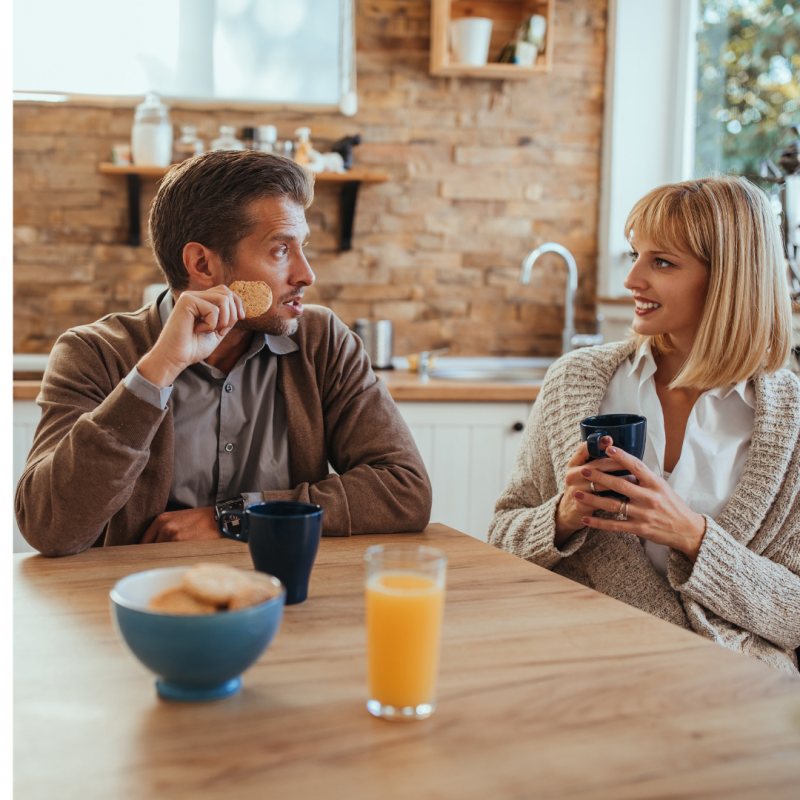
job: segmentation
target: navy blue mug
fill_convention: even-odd
[[[243,532],[247,542],[255,570],[278,577],[286,588],[286,605],[297,604],[306,600],[309,580],[317,552],[322,531],[323,508],[319,505],[292,501],[269,501],[249,505],[243,512],[236,510],[222,510],[218,519],[221,532],[228,516],[238,516],[242,518]]]
[[[605,436],[612,436],[613,445],[641,460],[644,454],[646,442],[647,420],[643,416],[631,414],[607,414],[587,418],[581,421],[580,425],[582,440],[587,442],[590,459],[606,458],[605,449],[600,449],[599,440]],[[598,492],[600,496],[629,500],[626,496],[610,490]],[[609,473],[621,477],[631,474],[627,469]]]

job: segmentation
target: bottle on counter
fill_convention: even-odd
[[[242,129],[242,142],[245,150],[254,150],[258,149],[258,141],[256,128],[251,126],[247,126]]]
[[[294,160],[299,164],[304,166],[309,164],[311,159],[310,152],[312,149],[310,139],[310,128],[306,127],[300,127],[295,130],[295,134],[298,138],[295,148]]]
[[[162,103],[157,94],[151,92],[146,94],[145,101],[136,106],[132,134],[131,145],[134,164],[167,167],[172,161],[173,131],[168,107]]]
[[[210,148],[212,151],[221,150],[245,150],[244,144],[236,138],[236,129],[232,126],[220,126],[220,137],[213,140]]]
[[[181,126],[181,137],[174,143],[173,150],[173,163],[179,163],[189,158],[204,152],[204,143],[197,135],[197,127],[193,125]]]
[[[275,152],[275,146],[277,138],[277,130],[275,126],[271,125],[262,125],[258,127],[258,149],[263,152],[271,153]]]

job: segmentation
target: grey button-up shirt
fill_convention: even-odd
[[[135,367],[124,380],[125,384],[141,398],[163,409],[171,397],[174,423],[175,445],[172,483],[167,510],[207,507],[243,494],[245,504],[262,501],[264,490],[283,490],[291,488],[288,434],[285,401],[277,386],[277,357],[298,350],[297,344],[289,338],[255,333],[250,346],[228,375],[202,361],[184,370],[170,387],[161,389],[143,378]],[[174,306],[172,295],[168,291],[158,305],[161,321],[164,326]]]

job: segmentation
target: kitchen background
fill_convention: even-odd
[[[660,184],[733,169],[763,183],[787,228],[787,253],[800,254],[800,79],[800,8],[767,0],[354,0],[358,112],[201,101],[169,102],[172,127],[195,124],[207,148],[223,126],[274,125],[282,142],[307,125],[315,148],[323,152],[344,136],[361,134],[354,167],[385,175],[386,181],[360,185],[351,250],[340,251],[342,183],[322,174],[308,216],[312,234],[307,253],[318,279],[305,298],[330,307],[351,327],[358,318],[392,320],[396,357],[449,346],[429,381],[401,368],[380,373],[414,437],[434,485],[432,519],[484,540],[495,500],[504,487],[546,367],[562,350],[566,269],[561,257],[548,253],[536,261],[529,285],[519,283],[521,260],[548,240],[565,246],[577,260],[576,330],[594,334],[601,311],[606,342],[625,337],[632,314],[630,294],[621,285],[630,263],[621,229],[634,202]],[[139,309],[146,286],[163,282],[148,245],[130,246],[126,176],[100,171],[115,145],[129,141],[138,96],[48,102],[24,93],[47,89],[49,78],[30,77],[14,105],[14,487],[21,476],[41,412],[35,402],[46,357],[61,332],[113,312]],[[499,14],[493,63],[525,8],[550,15],[542,60],[549,70],[520,76],[515,65],[492,63],[471,70],[448,60],[432,10]],[[62,13],[65,25],[40,25],[37,8],[19,5],[14,25],[26,14],[30,39],[14,51],[33,70],[49,60],[63,71],[82,60],[52,55],[67,40],[61,29],[79,19],[72,36],[86,35],[83,62],[105,64],[95,33],[72,8],[99,0],[74,0],[70,7],[51,2],[50,15]],[[257,8],[266,10],[261,29],[286,34],[273,15],[298,10],[278,0],[140,0],[152,13],[184,11]],[[99,76],[107,94],[119,94],[131,70],[112,75],[110,67]],[[143,177],[140,207],[144,231],[157,177]],[[297,1],[329,40],[335,32],[310,11],[312,0]],[[155,38],[144,12],[137,19],[141,44]],[[284,90],[295,76],[287,63],[274,85]],[[771,182],[757,177],[767,157],[774,161]],[[156,31],[179,50],[186,30],[175,35]],[[30,549],[14,523],[14,551]],[[461,75],[432,76],[431,61]],[[208,97],[203,94],[161,91],[165,96]],[[800,298],[800,272],[789,282]],[[120,47],[121,38],[102,41],[102,47]],[[312,49],[302,40],[303,67]],[[182,78],[194,79],[201,70],[186,69]],[[313,8],[331,10],[327,0],[320,0]],[[800,304],[795,322],[800,345]],[[201,52],[194,67],[209,61]]]
[[[575,328],[580,332],[594,333],[607,0],[559,0],[555,4],[553,70],[524,81],[437,77],[429,75],[430,0],[362,0],[355,5],[359,109],[354,117],[314,112],[171,107],[172,125],[196,124],[207,147],[222,125],[276,125],[279,139],[292,138],[296,127],[308,124],[317,150],[344,136],[360,132],[364,142],[355,148],[355,166],[388,172],[389,182],[361,185],[351,251],[338,253],[340,187],[320,182],[308,216],[312,234],[307,253],[318,281],[305,297],[329,307],[350,326],[359,317],[393,320],[397,356],[449,345],[451,355],[559,355],[561,344],[565,271],[560,258],[548,254],[537,261],[528,287],[518,283],[520,261],[535,245],[554,239],[574,253],[579,272]],[[14,353],[48,353],[61,332],[111,312],[139,309],[145,285],[163,282],[146,240],[140,248],[127,245],[127,195],[124,179],[97,172],[115,143],[129,140],[134,102],[124,107],[23,102],[14,107]],[[155,179],[142,181],[143,229],[156,187]]]

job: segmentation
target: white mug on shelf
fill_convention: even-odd
[[[457,63],[473,66],[483,66],[487,64],[492,26],[492,20],[488,18],[476,17],[466,17],[451,21],[450,29],[452,50]]]

